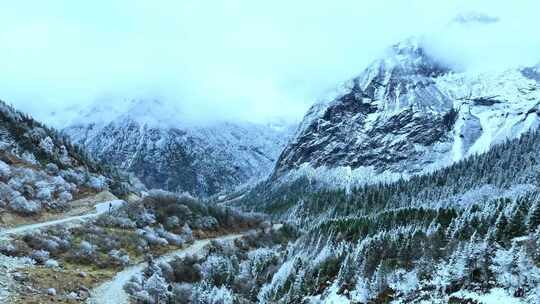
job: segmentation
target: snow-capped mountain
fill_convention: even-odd
[[[180,110],[171,105],[155,100],[133,100],[106,105],[102,104],[80,113],[79,117],[63,130],[73,141],[86,147],[95,158],[133,172],[150,188],[160,188],[180,192],[185,191],[202,196],[212,195],[224,190],[230,190],[242,184],[265,177],[270,173],[280,152],[286,144],[292,129],[288,124],[266,124],[219,122],[203,124],[196,124],[185,121]]]
[[[385,180],[432,171],[450,164],[472,154],[485,152],[494,145],[519,136],[528,130],[539,127],[540,119],[540,74],[538,68],[525,68],[481,74],[454,71],[428,54],[419,41],[411,39],[393,46],[387,56],[374,62],[358,76],[347,82],[330,98],[313,106],[307,113],[294,137],[279,158],[273,177],[281,177],[292,174],[306,174],[327,179],[339,184],[358,180],[367,181]]]
[[[300,226],[305,233],[287,249],[287,258],[257,296],[261,303],[294,303],[301,299],[309,303],[538,303],[540,298],[540,257],[537,253],[540,243],[539,133],[540,113],[540,74],[538,68],[525,68],[482,74],[458,72],[432,58],[417,42],[408,41],[393,47],[389,56],[372,64],[360,75],[344,85],[334,97],[313,106],[278,161],[273,178],[260,183],[233,203],[248,210],[266,212],[275,218]]]

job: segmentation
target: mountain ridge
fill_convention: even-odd
[[[36,215],[45,209],[52,210],[59,210],[69,208],[69,203],[75,198],[103,191],[109,190],[118,196],[124,196],[137,191],[135,184],[131,177],[120,172],[114,168],[95,161],[82,149],[56,131],[35,120],[30,116],[18,111],[0,100],[0,208],[24,215]]]
[[[538,110],[540,99],[540,84],[536,68],[521,68],[495,73],[479,74],[455,71],[430,57],[418,42],[408,40],[404,43],[393,46],[388,56],[375,61],[358,76],[342,85],[334,97],[313,105],[302,121],[295,135],[280,156],[273,174],[273,179],[286,178],[304,170],[330,171],[345,168],[367,172],[377,180],[377,176],[395,178],[432,171],[450,164],[472,154],[485,152],[490,147],[509,138],[514,138],[529,130],[538,128],[540,121]]]
[[[175,118],[177,113],[166,107],[160,108],[163,104],[158,101],[138,101],[126,112],[115,113],[104,120],[95,122],[85,120],[85,117],[91,117],[96,114],[96,109],[90,109],[89,116],[82,114],[76,122],[63,129],[63,133],[69,136],[74,142],[87,148],[96,158],[132,172],[150,188],[160,188],[177,192],[186,191],[199,196],[208,196],[224,191],[231,191],[240,185],[264,178],[271,172],[278,154],[288,140],[291,128],[287,123],[278,123],[264,125],[245,122],[218,122],[196,125],[183,122],[180,117]],[[169,112],[162,122],[160,117],[163,112]]]

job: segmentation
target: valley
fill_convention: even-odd
[[[295,9],[297,14],[282,19],[295,5],[291,3],[280,9],[278,20],[265,19],[273,13],[269,6],[255,5],[250,14],[235,15],[251,5],[208,5],[170,8],[137,2],[92,12],[105,4],[70,4],[80,15],[42,21],[16,33],[40,29],[41,45],[30,58],[50,47],[65,56],[51,67],[37,59],[24,76],[25,84],[9,85],[0,94],[15,97],[15,106],[0,100],[0,304],[442,304],[540,304],[540,69],[537,38],[518,25],[529,15],[512,6],[491,15],[470,12],[448,5],[423,13],[429,2],[417,2],[393,11],[398,5],[345,5],[333,11],[312,2]],[[59,48],[50,36],[60,24],[74,22],[58,36],[77,38]],[[403,23],[391,19],[422,6],[415,17],[406,16]],[[98,27],[93,20],[104,20],[95,34],[85,31]],[[339,84],[324,94],[327,83]],[[110,24],[104,21],[112,16],[121,17]],[[181,10],[194,15],[177,18]],[[6,63],[6,74],[17,72]],[[58,74],[39,74],[58,69]]]

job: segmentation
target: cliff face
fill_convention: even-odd
[[[224,190],[231,190],[238,186],[267,176],[271,171],[279,154],[289,138],[290,126],[223,122],[201,126],[182,124],[180,119],[171,113],[165,114],[164,105],[158,101],[131,101],[128,108],[102,121],[93,119],[98,112],[106,110],[98,108],[91,110],[92,114],[84,114],[73,124],[63,130],[75,142],[87,148],[94,157],[132,172],[149,188],[157,188],[181,192],[185,191],[201,196],[208,196]]]
[[[388,56],[373,63],[360,75],[344,84],[334,98],[314,105],[306,115],[294,137],[279,158],[274,174],[276,178],[307,168],[328,172],[334,169],[367,169],[377,181],[377,176],[402,176],[430,171],[450,164],[471,154],[485,152],[493,145],[518,136],[529,129],[538,127],[540,97],[539,72],[534,68],[509,70],[502,73],[481,74],[458,73],[431,58],[417,42],[409,41],[393,46]]]

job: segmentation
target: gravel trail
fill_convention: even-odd
[[[123,287],[129,280],[129,279],[143,271],[147,265],[147,263],[142,263],[129,267],[118,273],[116,275],[113,279],[104,283],[91,291],[87,304],[129,304],[129,297],[123,289]],[[212,240],[227,241],[233,240],[242,236],[242,234],[234,234],[212,239],[198,240],[193,243],[190,247],[178,250],[160,257],[155,260],[156,263],[170,261],[177,257],[181,257],[190,254],[194,254],[202,251],[205,246],[209,244]]]

